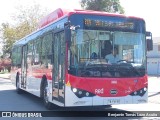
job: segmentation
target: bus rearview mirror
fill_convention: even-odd
[[[147,51],[149,51],[153,50],[153,46],[152,33],[147,31],[146,34],[146,43]]]

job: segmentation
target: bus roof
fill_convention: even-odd
[[[96,15],[111,16],[123,17],[132,18],[139,19],[143,20],[143,19],[138,17],[132,16],[126,16],[122,14],[110,13],[101,11],[85,10],[76,10],[78,9],[71,10],[63,9],[59,8],[57,9],[42,19],[39,23],[39,28],[41,28],[53,22],[54,22],[59,19],[65,16],[71,16],[73,14],[91,14]]]

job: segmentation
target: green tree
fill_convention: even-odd
[[[104,11],[112,13],[119,13],[123,14],[124,13],[124,9],[123,8],[120,4],[120,1],[118,0],[81,0],[80,3],[82,8],[88,10],[89,10]]]
[[[13,24],[6,22],[7,23],[2,23],[0,30],[2,37],[1,35],[1,39],[3,40],[3,55],[9,55],[10,57],[11,50],[13,43],[27,35],[34,31],[38,28],[38,23],[42,17],[46,15],[47,11],[48,10],[45,10],[41,9],[40,5],[35,5],[28,8],[24,8],[26,7],[22,6],[18,8],[16,13],[19,13],[15,15],[14,16],[12,22]]]
[[[15,21],[17,25],[22,26],[23,30],[25,29],[25,30],[24,33],[25,31],[24,35],[25,37],[25,33],[27,34],[31,33],[31,32],[36,30],[38,28],[38,24],[41,18],[42,19],[45,15],[49,14],[48,13],[46,9],[42,9],[40,5],[39,4],[35,4],[35,5],[28,7],[24,8],[24,6],[19,6],[19,8],[17,8],[17,13],[19,13],[19,14],[14,16],[13,19],[17,20]]]
[[[14,42],[15,42],[16,38],[16,29],[10,26],[9,23],[2,23],[2,29],[1,27],[2,37],[1,38],[3,41],[4,46],[3,44],[3,49],[2,52],[3,50],[3,55],[10,54],[11,47]]]

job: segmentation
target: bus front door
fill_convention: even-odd
[[[59,32],[55,34],[54,33],[53,49],[52,49],[54,54],[53,57],[54,61],[53,74],[52,72],[53,80],[53,96],[52,98],[57,101],[63,103],[64,103],[64,87],[65,71],[65,46],[64,35],[64,31],[60,31],[62,32]]]
[[[21,79],[21,87],[25,89],[26,89],[26,84],[27,70],[27,45],[25,45],[24,47],[23,45],[22,52],[22,65],[21,74],[22,72]]]

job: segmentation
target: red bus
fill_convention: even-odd
[[[66,107],[77,106],[103,106],[117,104],[133,104],[146,103],[148,96],[148,88],[146,56],[147,44],[145,22],[142,18],[117,14],[112,14],[104,12],[79,10],[67,11],[61,9],[57,9],[41,21],[40,28],[36,31],[14,43],[12,51],[12,62],[11,79],[16,86],[17,93],[22,93],[23,90],[42,98],[47,109],[56,106]],[[119,59],[115,62],[109,62],[106,58],[107,55],[111,54],[111,51],[115,51],[116,47]]]

